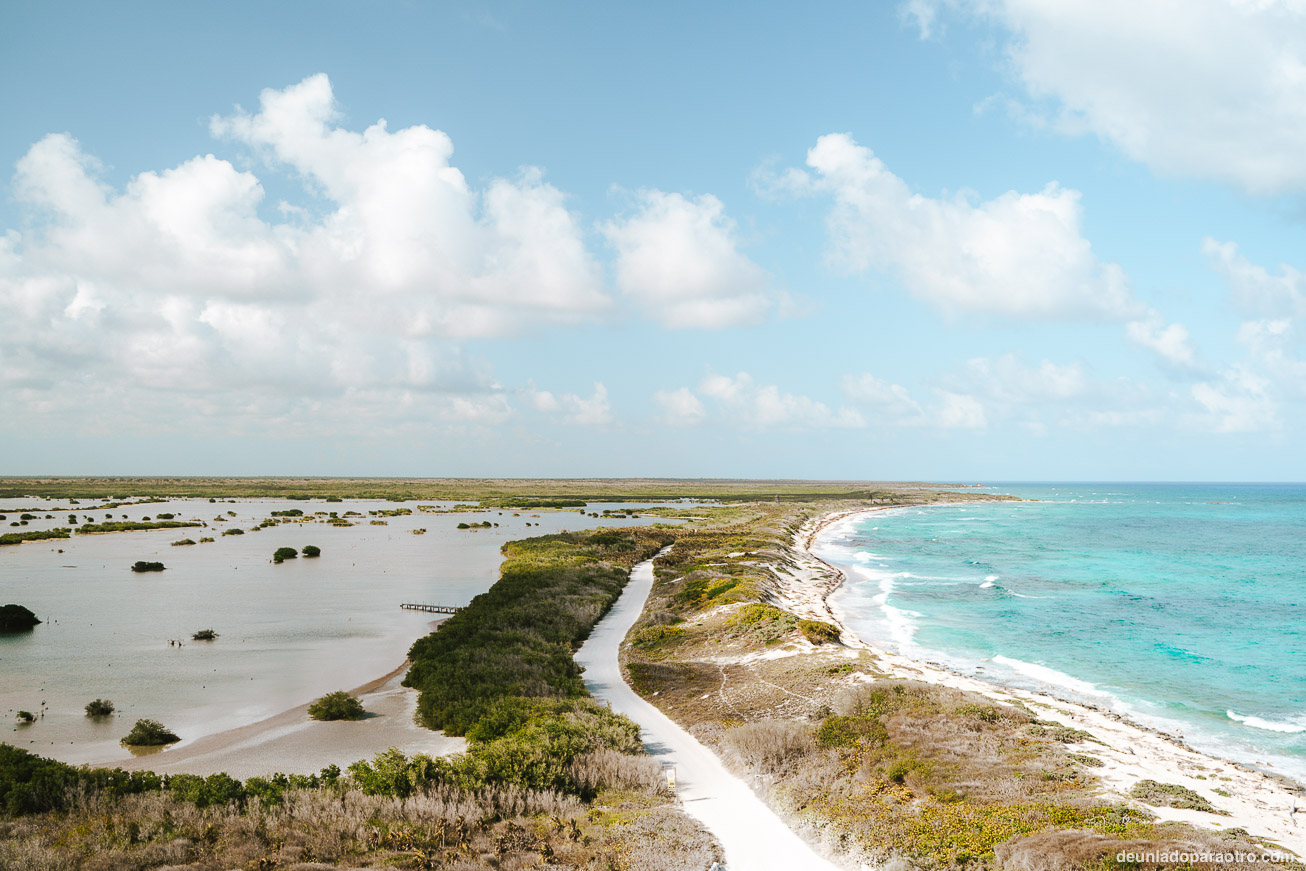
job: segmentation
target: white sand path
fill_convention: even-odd
[[[584,681],[594,696],[610,703],[613,710],[634,719],[641,727],[641,737],[655,760],[676,767],[677,793],[686,811],[710,830],[723,845],[728,871],[839,871],[838,867],[818,854],[800,838],[742,781],[729,772],[715,754],[655,707],[642,699],[625,682],[618,659],[620,644],[641,613],[653,583],[652,560],[635,565],[628,584],[612,610],[597,625],[574,659],[585,668]]]

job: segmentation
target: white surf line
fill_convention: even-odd
[[[625,682],[618,659],[620,644],[641,614],[653,582],[652,559],[635,565],[629,582],[610,612],[598,623],[574,659],[585,669],[584,683],[596,697],[610,703],[612,710],[630,717],[640,725],[642,741],[657,761],[675,766],[678,795],[686,811],[710,830],[723,846],[728,871],[841,871],[795,834],[744,782],[730,773],[714,753],[652,705],[642,699]]]

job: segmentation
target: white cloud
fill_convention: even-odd
[[[822,136],[808,153],[807,164],[817,175],[789,172],[780,181],[792,189],[829,192],[836,201],[829,219],[832,261],[854,272],[875,268],[894,272],[912,293],[949,313],[976,313],[1016,319],[1055,320],[1082,319],[1123,320],[1139,312],[1120,266],[1099,261],[1081,232],[1080,194],[1053,184],[1034,194],[1007,193],[986,202],[966,193],[935,199],[916,194],[868,150],[843,133]]]
[[[842,388],[845,396],[850,402],[875,409],[878,415],[876,423],[882,420],[900,423],[919,423],[924,421],[925,413],[906,387],[880,379],[870,373],[862,373],[858,375],[845,375],[842,381]]]
[[[1172,371],[1186,374],[1199,373],[1204,370],[1191,343],[1187,328],[1177,322],[1166,326],[1158,314],[1145,320],[1131,321],[1126,326],[1126,335],[1134,343],[1156,355],[1163,366]]]
[[[1272,429],[1278,426],[1278,405],[1269,394],[1270,382],[1244,366],[1236,365],[1225,372],[1219,381],[1208,381],[1195,384],[1191,391],[1192,397],[1206,409],[1206,415],[1192,417],[1195,424],[1222,433],[1253,432]]]
[[[963,386],[963,392],[982,395],[995,402],[1013,405],[1042,405],[1080,398],[1088,392],[1089,386],[1082,364],[1076,363],[1059,365],[1045,359],[1036,367],[1026,366],[1017,354],[1009,353],[993,358],[974,358],[968,361],[962,373],[952,379]]]
[[[937,414],[938,425],[944,428],[981,429],[988,425],[982,404],[975,397],[941,390],[937,392],[941,401]]]
[[[904,9],[925,36],[936,30],[939,11],[958,10],[1000,23],[1012,36],[1005,49],[1011,70],[1033,102],[1050,105],[1050,123],[1070,133],[1090,131],[1161,173],[1189,175],[1228,181],[1253,191],[1270,192],[1306,188],[1306,3],[1296,0],[1048,0],[912,0]]]
[[[784,392],[775,385],[760,385],[745,371],[733,376],[710,374],[699,383],[697,395],[687,388],[659,391],[654,398],[665,411],[671,412],[677,407],[689,410],[694,419],[705,419],[707,414],[699,395],[712,401],[718,418],[725,422],[745,428],[758,429],[780,428],[794,430],[844,428],[863,428],[867,422],[856,409],[845,407],[834,410],[827,405],[804,395]]]
[[[29,230],[0,234],[0,307],[6,312],[5,341],[0,347],[0,377],[5,385],[39,384],[72,411],[97,402],[126,415],[181,413],[193,405],[196,414],[277,414],[338,409],[348,425],[364,426],[384,418],[442,421],[502,421],[511,408],[486,369],[462,358],[452,340],[503,335],[591,319],[609,305],[599,266],[585,247],[581,222],[567,210],[563,194],[529,169],[475,191],[451,162],[452,144],[446,134],[421,125],[390,132],[382,120],[360,133],[341,127],[329,80],[320,74],[283,90],[264,91],[258,112],[213,118],[213,133],[252,147],[277,169],[289,169],[306,187],[305,201],[270,211],[260,179],[213,155],[198,156],[169,169],[139,173],[118,190],[101,181],[99,163],[68,134],[52,134],[37,142],[17,163],[13,187]],[[6,392],[0,414],[12,421],[37,409],[17,393]]]
[[[591,426],[600,426],[611,424],[614,420],[605,385],[600,382],[594,382],[594,393],[588,398],[575,394],[566,394],[556,395],[547,391],[530,390],[530,399],[536,410],[549,414],[557,415],[560,422],[568,425]]]
[[[688,387],[682,387],[674,390],[657,390],[653,396],[653,401],[662,411],[661,422],[676,426],[689,426],[702,422],[706,416],[706,411],[702,403]]]
[[[638,193],[639,209],[636,214],[603,224],[600,228],[617,252],[617,283],[622,292],[636,299],[650,315],[669,328],[718,328],[759,322],[774,303],[768,274],[739,251],[735,222],[726,215],[722,202],[710,194],[691,199],[677,193],[646,190]]]
[[[1237,341],[1249,349],[1250,359],[1271,378],[1277,391],[1299,398],[1306,397],[1306,361],[1297,355],[1301,350],[1294,346],[1298,340],[1293,322],[1287,318],[1281,319],[1243,322],[1237,334]]]
[[[1286,264],[1281,264],[1277,276],[1263,267],[1252,263],[1238,253],[1237,245],[1233,243],[1222,243],[1208,237],[1203,242],[1203,251],[1208,255],[1213,269],[1227,281],[1235,303],[1244,310],[1272,316],[1285,315],[1306,316],[1306,274]]]

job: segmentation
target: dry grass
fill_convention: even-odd
[[[790,569],[789,540],[802,521],[823,508],[759,505],[753,522],[681,533],[674,548],[655,562],[655,585],[646,611],[623,655],[634,688],[714,749],[797,829],[852,864],[899,869],[1017,868],[1022,869],[1115,869],[1114,858],[1121,850],[1196,845],[1252,848],[1250,840],[1234,835],[1228,840],[1183,825],[1156,823],[1147,813],[1103,803],[1094,774],[1091,735],[1034,718],[1026,709],[930,684],[886,679],[868,656],[833,644],[807,645],[798,616],[775,607],[774,569]]]
[[[359,792],[306,791],[289,793],[277,807],[197,807],[159,792],[116,800],[83,797],[70,812],[0,822],[0,869],[7,871],[156,871],[224,871],[230,869],[390,868],[491,869],[510,871],[547,865],[579,869],[707,869],[719,854],[710,836],[657,792],[656,775],[615,759],[585,761],[638,788],[633,791],[607,790],[593,808],[570,796],[510,788],[467,792],[444,786],[404,799],[366,796]]]

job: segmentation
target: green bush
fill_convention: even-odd
[[[320,557],[321,551],[319,547],[313,545],[309,545],[302,548],[302,555],[307,558],[315,558]]]
[[[297,550],[292,547],[280,547],[274,552],[273,559],[274,563],[281,564],[284,560],[297,558],[298,554]]]
[[[171,543],[171,546],[186,546],[195,545],[196,541],[187,537],[186,539],[175,541]]]
[[[31,629],[42,622],[36,616],[33,612],[24,606],[11,603],[0,607],[0,632],[23,632]]]
[[[166,570],[165,566],[162,562],[138,561],[131,566],[131,571],[140,573],[149,572],[158,572]]]
[[[230,528],[225,530],[222,534],[224,536],[244,535],[244,530],[239,528]]]
[[[308,706],[308,713],[313,719],[325,721],[344,720],[361,720],[367,713],[358,699],[343,691],[336,691],[328,694],[318,699]]]
[[[210,628],[200,630],[194,633],[192,637],[194,641],[210,641],[215,640],[220,635],[214,630]]]
[[[837,627],[827,622],[814,620],[800,619],[797,626],[806,639],[813,644],[818,645],[838,642],[840,633]]]
[[[156,721],[147,719],[142,719],[137,721],[129,733],[120,741],[125,746],[159,746],[176,742],[182,739]]]
[[[16,715],[18,720],[23,723],[29,724],[34,722],[36,720],[36,716],[31,712],[24,710],[19,710]]]
[[[85,707],[85,714],[89,717],[100,717],[112,715],[115,710],[114,704],[110,700],[98,698],[88,703]]]

